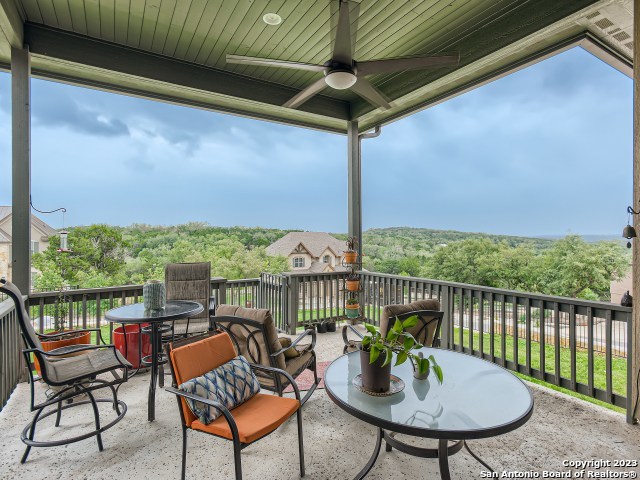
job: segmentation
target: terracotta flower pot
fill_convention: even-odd
[[[354,251],[346,251],[348,252],[344,252],[344,259],[345,263],[349,263],[351,264],[356,263],[358,254]]]
[[[347,280],[346,283],[346,287],[348,291],[358,291],[360,286],[360,280]]]
[[[359,304],[354,304],[356,305],[346,305],[345,309],[346,315],[349,318],[357,318],[359,315]]]
[[[370,352],[361,350],[360,355],[361,371],[362,385],[366,391],[380,393],[387,392],[390,387],[390,381],[391,363],[382,368],[387,354],[383,351],[372,365],[370,362]]]
[[[91,343],[91,332],[81,332],[71,337],[69,336],[59,340],[45,340],[41,341],[43,351],[49,351],[59,348],[74,345],[82,344],[83,345]],[[34,365],[39,376],[41,374],[40,366],[37,357],[34,356]],[[65,356],[74,356],[83,354],[85,352],[79,352],[77,353],[72,353]]]

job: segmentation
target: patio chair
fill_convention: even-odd
[[[25,463],[32,447],[47,447],[65,445],[96,436],[99,450],[103,451],[102,433],[116,424],[123,418],[127,410],[126,404],[117,398],[117,387],[128,380],[128,369],[132,366],[114,346],[105,344],[101,336],[100,329],[86,329],[56,334],[46,335],[36,333],[25,307],[22,294],[16,286],[2,279],[0,283],[0,292],[8,294],[15,304],[17,317],[25,347],[23,351],[28,371],[31,397],[30,410],[36,412],[32,420],[22,431],[21,439],[27,446],[20,463]],[[62,410],[90,403],[92,405],[95,424],[95,430],[74,437],[47,441],[34,439],[37,422],[55,413],[56,417],[55,427],[59,427]],[[95,332],[102,345],[85,345],[79,344],[46,351],[42,349],[41,339],[60,339],[67,335],[88,331]],[[118,416],[106,425],[101,425],[97,402],[111,403]],[[40,380],[52,387],[45,401],[36,404],[34,384]],[[104,398],[96,399],[92,392],[108,387],[112,393],[112,399]],[[42,377],[34,376],[31,361],[32,353],[37,359],[41,369]],[[111,373],[115,379],[107,380],[97,376],[106,373]],[[76,397],[86,394],[88,400],[74,401]],[[43,414],[46,408],[53,405],[57,406]]]
[[[285,370],[294,379],[307,369],[312,371],[314,375],[314,382],[301,401],[303,406],[317,388],[319,381],[317,374],[315,348],[316,332],[309,328],[285,347],[281,344],[271,313],[268,309],[252,309],[230,305],[219,305],[216,310],[216,314],[213,318],[216,327],[228,333],[237,349],[243,355],[250,361],[258,365]],[[275,392],[281,396],[290,384],[288,379],[265,372],[259,372],[257,376],[262,388]],[[308,336],[312,337],[310,343],[300,345],[301,341]]]
[[[385,335],[397,316],[400,321],[417,314],[419,320],[418,324],[414,327],[408,330],[416,339],[417,341],[426,346],[436,347],[440,346],[440,333],[442,320],[444,312],[440,311],[440,304],[438,300],[432,299],[413,301],[408,304],[388,305],[384,307],[380,317],[380,332]],[[344,325],[342,332],[344,344],[343,352],[346,353],[353,351],[359,350],[361,345],[362,334],[351,325]],[[358,340],[350,340],[348,337],[349,330],[358,337]]]
[[[196,263],[175,263],[166,265],[165,272],[166,300],[186,300],[197,301],[205,307],[203,312],[190,318],[174,321],[169,332],[172,338],[204,333],[211,328],[210,316],[214,314],[216,298],[211,297],[211,285],[210,262],[200,262]]]
[[[191,379],[197,378],[235,358],[238,354],[229,335],[223,332],[218,334],[211,332],[203,335],[179,340],[165,347],[169,358],[173,381],[173,387],[167,387],[165,390],[176,395],[182,424],[182,463],[181,478],[185,480],[186,470],[187,438],[187,429],[198,431],[229,440],[233,442],[235,473],[236,480],[242,480],[241,450],[265,437],[274,431],[295,413],[297,418],[300,476],[304,478],[305,472],[300,393],[291,376],[283,370],[260,365],[250,364],[253,373],[264,372],[284,377],[287,382],[293,384],[295,399],[257,393],[248,400],[233,409],[228,409],[217,401],[179,390],[178,386]],[[217,409],[221,415],[210,423],[205,424],[192,412],[185,399],[193,400]]]

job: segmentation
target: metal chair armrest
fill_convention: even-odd
[[[236,423],[230,411],[223,405],[213,400],[202,397],[198,395],[186,392],[173,387],[167,386],[164,390],[177,396],[199,402],[215,408],[224,416],[232,432],[232,434],[235,439],[239,439],[239,436]]]
[[[287,372],[281,369],[272,367],[268,367],[251,363],[249,363],[250,367],[254,370],[261,370],[269,373],[282,375],[287,379],[292,386],[297,400],[300,401],[301,399],[300,392],[298,387],[295,381],[291,375]]]
[[[272,357],[276,357],[284,352],[290,348],[295,347],[305,336],[310,335],[312,336],[312,340],[307,349],[312,351],[315,347],[316,339],[316,333],[315,329],[307,329],[292,342],[290,346],[281,349],[275,352],[270,355]]]
[[[23,353],[33,353],[37,356],[40,356],[41,358],[52,357],[64,357],[72,353],[78,353],[83,351],[87,351],[99,349],[109,349],[113,352],[114,356],[122,368],[130,368],[123,363],[120,359],[117,354],[117,350],[115,345],[105,344],[107,345],[78,345],[78,348],[71,351],[68,350],[63,352],[55,353],[55,351],[46,351],[36,348],[27,349],[23,349]]]
[[[342,333],[343,341],[345,345],[349,345],[348,332],[350,330],[357,336],[358,336],[361,341],[364,337],[361,333],[356,330],[352,325],[347,324],[343,326]]]

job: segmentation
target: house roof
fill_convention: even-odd
[[[0,230],[0,243],[10,243],[11,241],[11,236],[5,231],[1,229]]]
[[[337,239],[331,235],[325,232],[290,232],[280,239],[270,245],[266,248],[266,252],[271,255],[278,255],[289,256],[293,251],[297,247],[301,244],[310,254],[313,258],[319,258],[328,247],[338,256],[342,256],[342,252],[347,248],[345,242]]]
[[[460,66],[372,75],[368,79],[390,99],[392,108],[385,110],[376,109],[352,91],[327,88],[295,110],[283,106],[288,99],[321,77],[317,72],[227,64],[226,54],[248,55],[287,61],[323,64],[330,58],[338,18],[337,1],[303,2],[295,0],[236,1],[196,1],[111,2],[110,8],[87,7],[84,2],[60,2],[66,6],[59,10],[43,0],[0,1],[0,68],[10,69],[11,48],[29,45],[33,76],[137,96],[346,134],[349,121],[357,121],[360,132],[389,123],[420,109],[428,107],[572,47],[581,46],[630,75],[633,55],[632,0],[523,0],[409,1],[385,0],[348,2],[352,10],[356,60],[363,61],[444,52],[460,52]],[[263,13],[278,12],[284,20],[278,27],[268,26],[262,20]]]
[[[41,232],[43,237],[47,237],[55,235],[59,232],[39,218],[32,214],[31,215],[31,224],[35,227]],[[12,206],[0,206],[0,224],[4,222],[6,219],[12,215]],[[3,231],[5,236],[9,234]],[[9,240],[9,242],[12,236],[8,236]]]

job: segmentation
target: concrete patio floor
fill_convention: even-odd
[[[133,378],[120,389],[120,398],[128,404],[128,411],[123,421],[103,434],[104,452],[98,452],[95,438],[57,448],[33,449],[25,466],[19,463],[24,447],[19,438],[21,430],[30,419],[28,384],[19,384],[0,416],[0,479],[107,479],[180,478],[181,434],[179,415],[174,397],[159,388],[156,400],[156,421],[150,424],[146,419],[147,411],[148,373]],[[535,400],[535,411],[529,422],[516,431],[494,438],[470,441],[472,449],[497,471],[568,471],[561,463],[567,460],[619,459],[640,460],[640,427],[627,425],[623,415],[559,393],[530,384]],[[367,461],[373,449],[376,429],[344,413],[331,402],[324,390],[317,390],[303,409],[307,479],[351,479]],[[292,420],[266,438],[250,446],[242,454],[244,479],[298,479],[296,425]],[[189,431],[187,476],[193,478],[234,478],[231,442]],[[440,478],[437,460],[417,458],[395,451],[388,453],[383,450],[368,479]],[[61,428],[53,427],[54,416],[50,417],[39,431],[41,435],[66,435],[81,428],[92,428],[91,408],[79,407],[63,414]],[[453,479],[481,479],[482,466],[463,450],[449,459]],[[341,339],[339,333],[318,335],[317,349],[321,361],[337,357],[341,352]],[[112,411],[106,403],[102,409],[103,419],[112,418]],[[412,442],[424,445],[430,442],[426,440]]]

